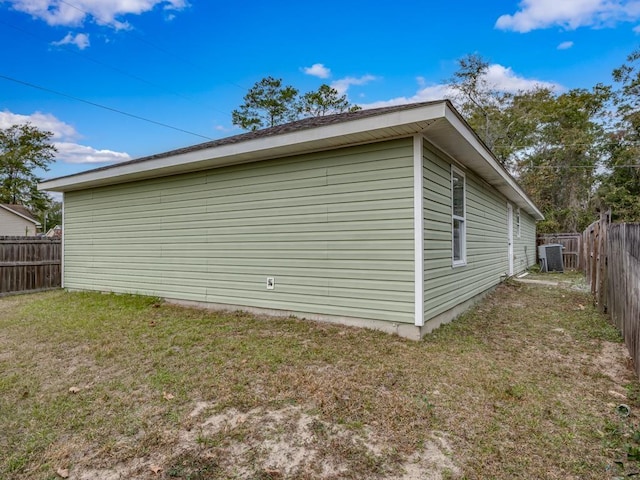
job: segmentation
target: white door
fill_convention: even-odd
[[[508,275],[513,277],[514,271],[514,267],[513,234],[513,208],[511,204],[507,202],[507,225],[508,257]]]

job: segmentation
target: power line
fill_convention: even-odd
[[[202,103],[193,98],[166,88],[158,84],[154,83],[136,75],[130,73],[120,68],[101,61],[92,57],[60,44],[60,47],[69,53],[73,54],[121,74],[127,76],[145,84],[149,85],[177,96],[202,106]],[[48,41],[42,37],[22,28],[4,21],[0,19],[0,23],[23,33],[48,43]],[[207,107],[209,109],[225,115],[225,116],[229,115],[228,113],[213,107]]]
[[[133,114],[111,107],[87,100],[68,94],[28,82],[4,75],[0,74],[0,78],[19,84],[67,98],[93,106],[99,108],[120,114],[126,116],[170,129],[202,138],[208,140],[214,140],[210,137],[192,132],[184,129],[160,122],[137,115]]]
[[[165,54],[181,61],[182,62],[192,66],[208,74],[202,66],[195,63],[149,41],[133,31],[134,30],[126,30],[127,33],[140,41]],[[64,4],[84,14],[95,18],[95,16],[89,12],[74,4],[64,0],[58,0],[59,3]],[[247,88],[227,79],[225,82],[246,92]]]
[[[210,72],[206,71],[205,68],[200,65],[193,62],[175,54],[175,53],[161,47],[151,42],[144,38],[140,35],[132,31],[128,30],[127,33],[135,38],[139,41],[148,45],[165,54],[181,61],[185,63],[194,67],[204,73],[209,74]],[[239,84],[234,82],[227,79],[223,79],[224,82],[228,84],[238,88],[244,91],[248,90],[247,88]]]
[[[540,148],[553,149],[557,149],[569,147],[574,146],[594,146],[613,145],[617,145],[621,143],[628,145],[640,145],[640,141],[624,140],[624,142],[619,142],[611,141],[605,142],[583,143],[572,143],[562,144],[546,145]],[[521,149],[530,148],[534,149],[537,145],[517,145],[501,144],[497,144],[493,146],[494,148],[498,147],[521,148]]]
[[[582,168],[589,169],[597,169],[601,167],[599,165],[595,166],[573,165],[523,165],[521,169],[543,168],[554,169],[578,169]],[[632,164],[628,165],[622,165],[602,166],[602,168],[608,169],[623,168],[640,168],[640,164]]]

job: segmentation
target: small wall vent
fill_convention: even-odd
[[[564,248],[562,244],[547,244],[538,246],[538,255],[540,262],[541,272],[564,272],[564,265],[562,251]]]

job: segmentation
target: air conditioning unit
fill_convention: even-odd
[[[538,255],[542,272],[564,272],[564,267],[562,251],[564,247],[562,244],[547,244],[538,246]]]

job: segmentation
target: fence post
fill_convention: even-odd
[[[594,223],[594,231],[592,243],[591,267],[590,276],[591,292],[594,298],[595,302],[597,298],[598,279],[597,274],[598,270],[597,267],[599,256],[599,242],[601,222]]]
[[[597,290],[598,294],[597,299],[598,307],[601,312],[606,313],[607,311],[607,303],[608,293],[607,276],[608,242],[607,243],[610,212],[608,212],[601,214],[600,225],[599,254],[598,277],[598,285]]]

